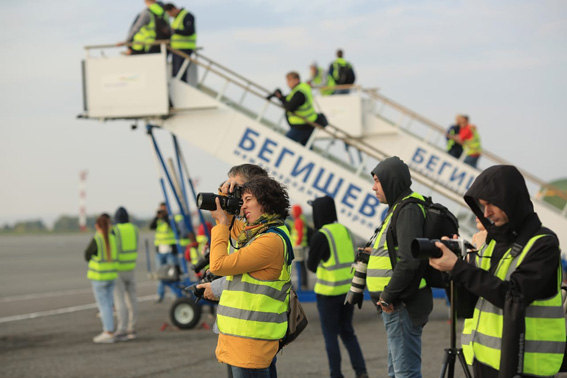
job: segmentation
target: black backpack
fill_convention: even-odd
[[[395,209],[392,215],[386,237],[392,268],[395,267],[397,260],[395,249],[397,242],[394,225],[396,224],[399,213],[405,206],[412,203],[422,205],[425,210],[425,218],[423,234],[423,238],[434,239],[440,239],[444,236],[452,237],[454,234],[458,234],[459,227],[457,218],[444,206],[438,203],[433,203],[431,197],[424,197],[425,201],[414,197],[410,197],[400,202]],[[448,281],[448,275],[433,268],[428,264],[422,264],[422,271],[423,275],[429,287],[446,288]]]
[[[337,84],[342,85],[352,84],[354,83],[356,78],[355,75],[354,71],[350,63],[346,63],[348,64],[345,66],[340,66],[339,69],[339,73],[338,77]]]

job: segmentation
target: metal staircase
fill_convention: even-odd
[[[153,56],[119,57],[109,58],[92,56],[93,51],[114,46],[87,46],[88,56],[85,62],[85,112],[83,117],[104,119],[137,118],[170,131],[179,137],[232,165],[248,162],[261,165],[275,177],[285,183],[294,202],[305,204],[310,199],[327,193],[335,198],[340,221],[348,226],[352,232],[366,239],[385,214],[387,207],[378,203],[371,189],[372,183],[369,173],[376,163],[388,156],[399,155],[410,167],[415,190],[433,197],[434,201],[443,203],[460,216],[465,235],[474,232],[471,214],[461,198],[479,171],[444,153],[445,128],[382,95],[375,90],[352,86],[350,95],[315,96],[315,104],[327,117],[330,123],[326,128],[318,127],[305,148],[282,135],[288,130],[279,102],[265,99],[272,92],[200,53],[192,55],[189,67],[193,81],[190,85],[175,78],[167,78],[168,69],[165,60],[165,49]],[[94,83],[102,77],[89,74],[89,67],[109,66],[97,71],[112,72],[114,64],[123,70],[126,62],[131,63],[136,59],[132,72],[143,69],[147,59],[153,70],[160,59],[162,72],[157,80],[164,77],[165,92],[143,91],[139,96],[160,96],[160,104],[168,95],[173,108],[157,108],[153,115],[149,109],[142,114],[117,111],[121,105],[117,95],[111,104],[93,108],[88,100],[104,96],[93,92]],[[567,243],[567,208],[558,210],[534,196],[549,187],[541,180],[523,170],[536,210],[546,225],[557,232],[562,242]],[[483,150],[482,165],[510,164],[491,152]],[[140,93],[140,86],[134,86],[128,94]],[[105,116],[104,106],[113,109]],[[184,54],[170,49],[174,54]]]

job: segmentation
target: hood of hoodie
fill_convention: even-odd
[[[301,216],[302,214],[302,209],[300,205],[296,204],[294,206],[293,204],[291,211],[292,209],[292,216],[295,218],[297,218]]]
[[[114,216],[115,223],[128,223],[129,221],[129,216],[127,210],[123,207],[119,207],[116,211],[115,215]]]
[[[514,238],[522,229],[529,219],[537,218],[523,177],[516,167],[507,165],[497,165],[486,169],[478,176],[464,196],[465,201],[488,231],[489,237],[505,234],[507,239]],[[507,224],[497,227],[488,219],[484,217],[483,209],[479,203],[479,198],[496,206],[505,212],[509,221]]]
[[[386,198],[388,205],[392,206],[405,196],[411,193],[411,187],[412,181],[408,166],[398,157],[394,156],[381,161],[371,172],[372,178],[375,174],[380,182]]]
[[[337,216],[335,204],[333,197],[325,196],[316,199],[310,202],[314,211],[312,212],[314,225],[315,230],[319,230],[323,226],[327,224],[333,223],[337,221]]]

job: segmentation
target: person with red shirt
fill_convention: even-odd
[[[478,161],[482,150],[479,135],[476,126],[469,123],[469,117],[466,115],[457,115],[457,122],[460,127],[460,131],[458,135],[447,135],[447,137],[462,145],[465,148],[466,156],[463,162],[477,169]]]

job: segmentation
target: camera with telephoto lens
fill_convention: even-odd
[[[184,288],[183,290],[186,292],[192,292],[196,299],[195,303],[198,303],[203,297],[203,296],[205,289],[203,288],[197,288],[197,285],[205,283],[209,283],[220,278],[221,278],[221,276],[217,276],[212,273],[209,270],[201,280],[194,284]]]
[[[266,100],[270,100],[274,97],[276,97],[276,94],[279,93],[281,94],[281,90],[279,88],[277,89],[272,93],[265,97]]]
[[[445,240],[421,238],[415,238],[411,244],[411,251],[414,258],[419,259],[439,258],[444,254],[435,244],[436,242],[440,242],[459,257],[463,256],[469,250],[474,250],[475,248],[471,243],[463,239],[449,239]]]
[[[215,199],[219,198],[220,205],[223,210],[230,214],[235,215],[240,215],[240,209],[243,203],[241,198],[242,196],[242,186],[236,186],[233,191],[225,196],[221,196],[213,193],[199,193],[197,196],[197,205],[199,209],[206,210],[216,210],[216,204]]]
[[[355,263],[353,263],[351,271],[354,269],[354,276],[351,283],[351,286],[345,298],[345,304],[348,303],[354,306],[356,303],[360,310],[364,299],[364,290],[366,285],[367,267],[369,260],[370,254],[364,252],[360,247],[356,255]]]
[[[193,269],[195,273],[200,273],[200,271],[204,269],[210,262],[210,253],[207,246],[206,252],[197,262],[197,263],[193,265]]]

